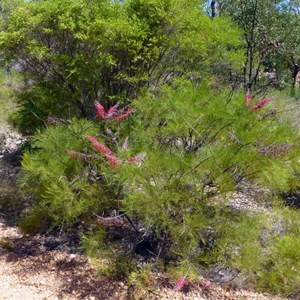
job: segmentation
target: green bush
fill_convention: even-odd
[[[217,231],[219,234],[216,246],[210,253],[210,261],[223,265],[229,266],[234,269],[240,270],[247,284],[252,286],[255,285],[258,290],[271,292],[275,294],[290,295],[298,291],[300,266],[299,263],[299,230],[299,211],[290,208],[276,207],[273,211],[262,213],[255,213],[250,216],[243,211],[235,215],[229,214],[225,214],[219,220],[219,226]]]
[[[287,296],[299,293],[299,274],[300,270],[299,257],[299,245],[300,241],[299,237],[300,231],[300,215],[299,210],[288,208],[279,207],[268,217],[261,220],[261,224],[264,224],[266,230],[266,224],[269,224],[268,232],[269,230],[268,239],[264,241],[267,242],[267,248],[264,252],[264,256],[260,263],[259,268],[256,272],[255,281],[258,288]]]
[[[97,231],[94,213],[104,216],[111,216],[114,210],[117,214],[124,214],[131,219],[138,231],[146,232],[144,239],[150,243],[151,251],[180,276],[189,270],[188,277],[198,276],[198,268],[221,262],[243,270],[249,269],[253,283],[259,278],[254,274],[262,274],[266,261],[262,254],[270,252],[271,243],[261,243],[261,233],[264,229],[260,214],[252,215],[242,212],[234,212],[227,206],[226,193],[235,190],[242,179],[267,187],[275,194],[297,188],[299,171],[298,132],[271,109],[274,103],[270,102],[260,109],[254,110],[257,99],[249,106],[245,106],[243,93],[237,93],[230,97],[227,91],[211,91],[206,85],[196,86],[184,82],[175,89],[164,87],[158,96],[147,93],[133,103],[138,112],[121,122],[116,122],[117,117],[100,119],[97,123],[73,119],[69,125],[50,126],[43,132],[36,135],[32,150],[23,156],[23,184],[38,197],[38,204],[49,216],[56,225],[67,225],[76,220],[87,220],[96,231],[84,235],[85,248],[88,253],[105,260],[101,267],[103,272],[108,272],[113,263],[123,265],[131,270],[132,265],[119,259],[123,249],[113,237],[113,232],[108,229]],[[102,245],[117,249],[118,254],[109,261]],[[137,163],[132,163],[132,157],[139,157]],[[125,238],[125,242],[132,243],[134,239]],[[137,154],[146,153],[144,160]],[[128,146],[124,146],[126,138],[128,136]],[[65,150],[77,151],[73,155]],[[280,244],[275,244],[275,248],[280,249]],[[270,288],[265,283],[264,288]],[[274,240],[271,234],[270,241]],[[279,250],[274,255],[279,255]]]
[[[25,82],[19,94],[20,104],[34,103],[35,107],[28,111],[21,109],[18,121],[22,129],[27,129],[30,117],[33,121],[32,127],[41,125],[34,123],[39,119],[44,120],[45,116],[70,117],[92,116],[93,103],[96,99],[107,107],[118,101],[127,103],[128,99],[136,97],[141,88],[148,87],[154,89],[166,82],[171,82],[174,77],[201,78],[212,71],[211,66],[225,61],[234,69],[241,65],[239,46],[239,30],[233,26],[228,19],[221,18],[213,21],[200,10],[198,1],[185,1],[132,0],[123,2],[110,0],[94,1],[51,0],[22,2],[6,13],[7,23],[0,32],[0,51],[5,59],[17,62],[25,78]]]
[[[103,211],[106,207],[110,207],[108,195],[114,193],[114,191],[109,191],[109,185],[106,185],[105,181],[96,182],[96,174],[91,173],[91,166],[93,162],[92,154],[90,163],[72,158],[67,150],[77,151],[87,148],[87,140],[85,136],[91,134],[95,134],[98,130],[94,123],[83,120],[72,120],[69,125],[64,125],[50,126],[43,132],[35,135],[32,145],[32,149],[24,153],[22,163],[22,170],[23,176],[21,181],[22,185],[37,197],[38,206],[42,207],[53,220],[55,225],[69,224],[81,217],[86,215],[90,215],[92,211],[98,212],[99,208]]]
[[[230,98],[225,92],[212,92],[206,87],[193,87],[184,85],[175,90],[165,89],[158,98],[149,94],[135,103],[139,113],[132,135],[133,143],[139,149],[144,148],[147,153],[146,160],[139,168],[124,167],[120,170],[121,178],[126,178],[125,189],[127,193],[124,202],[126,212],[133,218],[141,219],[148,230],[154,230],[166,249],[160,253],[181,261],[181,275],[191,262],[213,263],[226,256],[226,251],[219,251],[226,243],[240,246],[244,268],[251,265],[251,257],[259,257],[263,248],[259,240],[262,227],[255,218],[246,217],[244,213],[235,217],[233,212],[227,209],[225,193],[236,189],[237,184],[244,179],[268,188],[275,193],[299,187],[299,170],[298,133],[288,123],[281,120],[279,115],[270,110],[272,102],[259,110],[252,110],[244,104],[243,94],[237,94]],[[217,189],[217,194],[207,192],[207,186]],[[260,261],[255,267],[260,268]]]
[[[258,278],[257,282],[258,286],[271,291],[275,293],[279,293],[283,294],[288,295],[298,290],[299,286],[300,278],[299,274],[300,268],[300,256],[298,250],[300,246],[300,240],[299,235],[288,235],[288,234],[282,237],[279,237],[275,240],[273,245],[269,248],[268,258],[266,258],[261,270],[258,274]]]
[[[92,231],[81,236],[83,243],[82,248],[91,260],[92,264],[97,268],[97,274],[102,275],[118,278],[123,278],[128,276],[135,268],[134,264],[133,255],[128,253],[124,254],[124,249],[117,243],[113,241],[108,236],[107,231],[103,228],[98,227]]]
[[[33,235],[39,233],[47,232],[52,225],[52,222],[48,212],[46,208],[36,206],[36,207],[31,208],[30,212],[23,216],[19,218],[18,223],[18,225],[22,231],[23,232],[27,234]]]

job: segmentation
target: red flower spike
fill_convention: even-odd
[[[146,155],[145,153],[142,153],[134,157],[130,157],[128,160],[129,164],[130,163],[138,162],[144,159]]]
[[[119,115],[116,119],[118,123],[119,122],[126,118],[127,116],[135,112],[137,110],[128,107],[123,114]]]
[[[120,161],[116,158],[110,149],[104,145],[98,142],[96,138],[92,136],[87,136],[87,140],[88,138],[92,143],[94,148],[99,152],[104,155],[109,163],[112,167],[117,167],[121,165]]]
[[[119,105],[119,103],[117,103],[117,104],[109,108],[108,112],[107,113],[106,118],[110,119],[116,115],[118,111],[118,109],[117,109]]]
[[[90,140],[92,143],[94,148],[99,152],[105,155],[111,155],[112,153],[112,151],[104,145],[98,142],[96,138],[92,136],[87,136],[86,138]]]
[[[178,291],[182,289],[187,283],[186,277],[182,277],[181,279],[180,277],[177,281],[175,286],[173,290],[176,291]]]
[[[124,119],[130,114],[134,113],[136,111],[135,110],[129,107],[125,108],[125,110],[120,115],[120,111],[118,109],[119,103],[115,104],[114,106],[110,107],[108,111],[106,112],[104,108],[100,103],[96,101],[95,103],[96,113],[97,119],[100,120],[104,119],[115,120],[118,122],[122,121]]]
[[[245,104],[247,105],[247,106],[251,104],[252,100],[252,96],[249,90],[248,90],[246,94]]]
[[[105,156],[109,163],[112,167],[118,167],[122,164],[120,162],[114,155],[110,154],[105,154]]]
[[[252,107],[251,106],[251,111],[258,110],[262,108],[264,106],[269,102],[271,101],[271,98],[264,98],[260,100],[257,105],[256,105]]]
[[[105,118],[106,114],[104,107],[98,102],[96,100],[95,104],[97,119],[100,120]]]
[[[201,281],[201,285],[205,288],[207,289],[211,286],[212,282],[210,280],[203,278]]]

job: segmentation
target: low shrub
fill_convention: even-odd
[[[163,88],[159,95],[146,94],[132,105],[137,109],[112,107],[106,110],[101,104],[96,103],[98,123],[81,120],[72,120],[70,124],[50,126],[43,132],[36,135],[31,152],[25,153],[23,160],[23,185],[36,194],[39,206],[43,207],[56,225],[68,224],[82,219],[94,229],[98,226],[105,228],[95,235],[85,235],[86,252],[101,257],[106,257],[103,247],[113,232],[110,228],[129,228],[139,240],[124,238],[122,243],[143,244],[148,255],[180,276],[184,274],[191,278],[199,277],[199,269],[220,262],[242,269],[247,268],[251,270],[254,282],[266,261],[262,254],[269,250],[261,241],[262,224],[260,218],[241,211],[236,212],[229,208],[226,195],[230,191],[234,191],[241,182],[246,181],[268,187],[274,194],[298,188],[299,160],[298,133],[271,108],[274,101],[267,98],[261,100],[251,99],[246,106],[241,92],[230,96],[227,91],[212,91],[206,86],[195,87],[190,84],[180,84],[177,89]],[[110,246],[117,249],[120,242],[112,240]],[[279,250],[273,254],[278,255],[281,245],[279,241],[274,247]],[[128,267],[128,261],[119,263]]]
[[[45,131],[36,134],[32,142],[31,150],[24,153],[22,163],[22,172],[23,176],[21,182],[22,186],[36,196],[38,204],[49,215],[56,226],[69,223],[94,210],[100,205],[104,208],[109,201],[106,196],[102,197],[105,184],[100,185],[96,182],[93,183],[93,177],[97,175],[92,173],[89,165],[82,161],[73,159],[68,152],[69,149],[75,150],[80,150],[88,146],[84,136],[90,134],[97,132],[97,127],[91,122],[83,120],[73,121],[68,125],[49,126]]]
[[[258,272],[257,285],[262,288],[273,292],[274,293],[283,294],[287,296],[291,294],[299,289],[300,275],[299,277],[300,263],[300,256],[299,252],[300,242],[299,234],[293,235],[286,234],[286,235],[277,238],[269,249],[268,256],[265,260],[260,271]]]

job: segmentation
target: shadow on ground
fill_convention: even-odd
[[[39,235],[30,238],[17,233],[15,229],[1,222],[0,233],[0,260],[4,261],[13,266],[13,274],[22,279],[37,276],[43,277],[47,280],[54,280],[50,278],[55,278],[56,283],[56,292],[58,298],[67,299],[127,299],[127,291],[123,283],[117,280],[101,276],[97,276],[95,271],[91,267],[84,255],[71,246],[70,237],[58,238],[53,236]],[[52,281],[49,286],[55,285]],[[25,279],[24,284],[27,284]]]
[[[20,166],[17,162],[21,157],[17,154],[15,155],[10,153],[9,155],[2,155],[0,161],[0,261],[7,263],[12,268],[11,272],[19,279],[23,285],[32,285],[32,278],[37,276],[45,282],[41,289],[49,288],[55,286],[55,292],[58,299],[126,299],[127,291],[123,284],[118,280],[97,276],[85,257],[80,251],[78,247],[80,243],[78,235],[73,233],[63,234],[56,232],[52,234],[45,233],[32,236],[27,236],[20,233],[16,225],[19,221],[20,216],[24,215],[30,208],[34,200],[30,197],[25,195],[20,189],[17,184],[19,174]],[[38,281],[33,285],[39,285]]]

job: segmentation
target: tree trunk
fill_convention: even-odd
[[[216,15],[216,1],[211,1],[211,16],[213,19]]]

